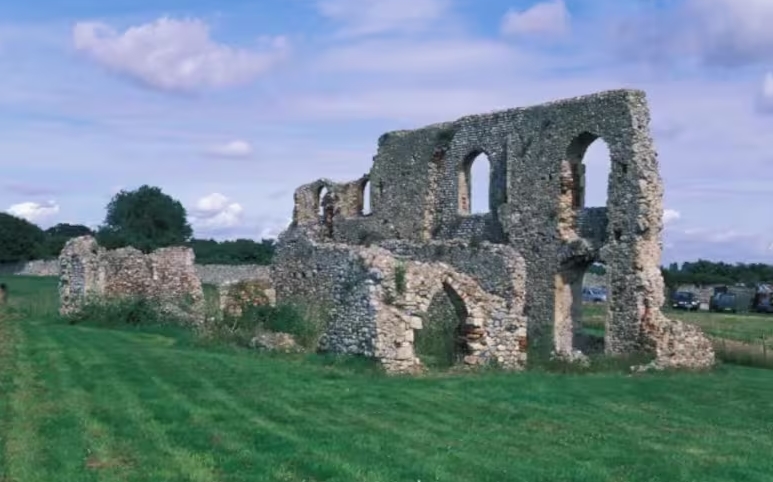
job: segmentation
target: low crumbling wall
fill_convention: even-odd
[[[14,275],[37,276],[58,276],[59,272],[59,263],[57,259],[51,260],[34,260],[25,262],[11,263],[4,263],[0,264],[0,275]]]
[[[451,292],[465,304],[459,330],[465,345],[464,365],[480,365],[494,362],[506,369],[520,369],[526,365],[526,319],[523,313],[524,306],[525,264],[521,258],[512,254],[509,258],[500,255],[498,250],[508,250],[506,246],[485,245],[476,248],[503,262],[498,265],[504,275],[496,277],[499,283],[486,280],[487,287],[498,286],[490,291],[484,288],[482,279],[463,272],[440,258],[456,258],[461,265],[463,245],[456,243],[441,249],[441,242],[435,247],[409,243],[392,243],[392,250],[377,246],[366,247],[331,243],[316,243],[299,233],[292,233],[280,243],[273,275],[278,303],[287,300],[321,303],[327,306],[330,318],[326,331],[320,342],[321,349],[338,353],[362,355],[377,358],[390,373],[421,371],[422,363],[414,350],[414,332],[423,328],[426,313],[435,295],[442,291]],[[481,274],[485,272],[480,266],[470,262],[468,268]]]
[[[65,315],[76,314],[89,299],[114,299],[124,297],[146,297],[159,301],[164,309],[194,322],[203,322],[204,310],[203,288],[194,268],[194,255],[192,249],[183,247],[161,248],[147,255],[131,247],[112,250],[107,250],[99,246],[92,236],[84,236],[69,240],[59,256],[59,270],[60,314]]]
[[[276,302],[275,290],[269,281],[263,280],[245,280],[232,283],[225,283],[218,286],[218,291],[219,305],[221,313],[227,316],[238,317],[243,314],[243,309],[247,306],[273,306]]]

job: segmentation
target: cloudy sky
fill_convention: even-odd
[[[95,225],[103,220],[105,206],[115,191],[153,184],[186,204],[197,236],[220,238],[273,236],[287,224],[292,211],[292,191],[300,184],[325,176],[340,180],[355,179],[369,170],[380,133],[497,109],[520,106],[612,88],[629,87],[646,90],[652,111],[652,127],[666,189],[664,262],[702,258],[773,263],[773,220],[767,212],[773,193],[773,0],[485,0],[272,0],[252,1],[32,0],[0,3],[0,207],[46,227],[59,221]],[[598,140],[587,153],[589,205],[604,204],[609,163],[606,147]],[[473,205],[480,206],[486,187],[473,186]]]

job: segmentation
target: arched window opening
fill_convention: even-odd
[[[319,194],[317,198],[318,216],[322,217],[324,214],[324,205],[323,201],[328,192],[326,188],[322,187],[319,192]]]
[[[606,207],[608,195],[611,169],[611,158],[609,148],[602,138],[598,138],[590,144],[585,153],[582,160],[584,167],[584,207]]]
[[[367,181],[363,184],[361,197],[362,201],[362,205],[361,214],[363,215],[367,215],[371,214],[371,195],[370,191],[371,187],[371,182]]]
[[[565,159],[560,164],[560,189],[557,218],[559,234],[565,239],[571,239],[577,235],[578,216],[583,209],[589,207],[606,207],[612,168],[610,152],[606,143],[595,134],[585,132],[576,137],[568,147]]]
[[[612,167],[610,151],[606,142],[595,134],[585,132],[575,138],[568,148],[566,160],[571,167],[572,177],[571,188],[573,196],[572,204],[575,209],[581,209],[587,207],[606,207]]]
[[[490,191],[491,165],[488,157],[483,151],[470,156],[463,164],[459,176],[459,213],[463,215],[478,214],[488,213],[490,210]]]

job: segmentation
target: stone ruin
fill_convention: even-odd
[[[68,241],[59,255],[59,274],[60,314],[66,316],[76,314],[88,300],[101,300],[128,297],[142,297],[158,301],[166,312],[193,323],[201,323],[204,319],[204,297],[201,283],[195,271],[193,249],[185,247],[172,247],[162,248],[147,254],[131,247],[109,250],[100,247],[92,236],[81,236]]]
[[[277,302],[301,300],[327,310],[330,320],[319,347],[334,352],[377,357],[390,372],[411,372],[423,368],[413,344],[434,305],[453,300],[458,321],[457,346],[462,366],[495,363],[510,369],[523,369],[529,356],[584,358],[581,320],[583,275],[595,261],[606,265],[610,287],[603,349],[608,355],[651,354],[655,360],[647,367],[709,367],[715,362],[711,341],[697,328],[665,317],[660,309],[664,301],[663,279],[660,273],[663,187],[649,127],[650,116],[644,91],[615,90],[533,106],[466,117],[417,129],[382,134],[370,173],[345,184],[322,179],[296,189],[292,224],[279,237],[272,273]],[[600,138],[608,145],[611,158],[607,206],[585,207],[583,156],[591,143]],[[482,152],[490,161],[489,213],[470,214],[471,163]],[[363,213],[366,187],[370,194],[370,214]]]
[[[270,281],[266,279],[254,279],[250,280],[241,280],[233,282],[229,282],[218,285],[218,296],[220,313],[226,316],[233,317],[238,317],[242,316],[244,308],[248,306],[274,306],[276,302],[275,293]]]

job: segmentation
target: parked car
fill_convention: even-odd
[[[750,311],[761,313],[773,313],[773,303],[771,303],[771,297],[773,297],[773,287],[766,284],[758,284],[751,302]]]
[[[677,291],[672,298],[671,305],[673,309],[679,309],[693,311],[697,311],[700,307],[700,302],[696,297],[695,293],[690,292],[686,291]]]
[[[752,310],[758,313],[773,313],[773,305],[771,302],[770,298],[766,298],[759,301],[753,306],[752,305]]]
[[[585,287],[583,289],[583,302],[590,302],[599,303],[607,301],[607,293],[603,288]]]
[[[737,297],[735,293],[725,292],[723,293],[719,292],[712,296],[709,303],[709,311],[716,312],[726,312],[737,313]]]

